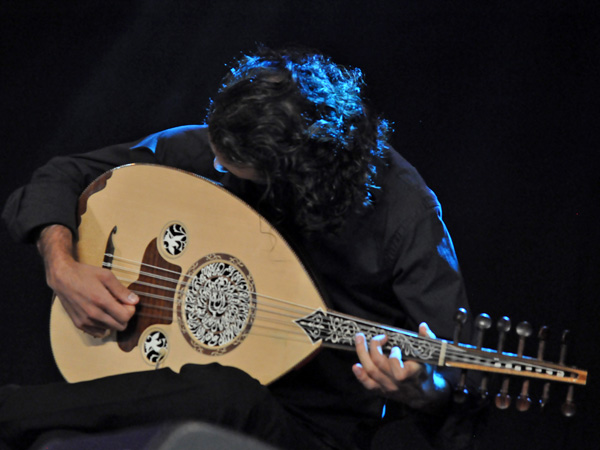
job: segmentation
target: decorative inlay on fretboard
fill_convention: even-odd
[[[580,379],[581,374],[577,370],[565,371],[566,367],[527,357],[520,357],[511,353],[499,353],[493,350],[476,348],[465,344],[455,345],[446,340],[423,337],[413,332],[396,328],[384,326],[360,319],[329,311],[319,309],[295,321],[314,343],[321,341],[325,346],[340,347],[353,350],[356,333],[363,333],[368,341],[377,335],[386,334],[389,338],[383,349],[389,351],[393,347],[399,347],[402,353],[403,359],[409,359],[440,366],[456,367],[516,375],[523,375],[536,378],[551,378],[557,381],[576,382],[585,383],[585,378]]]
[[[411,332],[407,331],[400,333],[396,330],[389,329],[385,327],[336,313],[328,312],[318,309],[309,315],[295,321],[306,333],[313,343],[323,340],[323,344],[337,346],[353,346],[356,333],[363,333],[368,340],[378,335],[387,334],[389,338],[384,348],[388,350],[396,346],[400,348],[404,356],[424,361],[436,360],[440,353],[441,343],[436,340],[423,338]]]

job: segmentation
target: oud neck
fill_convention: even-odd
[[[443,353],[442,346],[449,345],[447,341],[420,336],[412,331],[392,327],[332,311],[325,311],[318,309],[311,314],[296,321],[310,337],[313,342],[322,341],[323,346],[350,350],[354,349],[356,333],[363,333],[368,341],[376,336],[384,334],[388,336],[387,342],[383,345],[383,349],[389,351],[394,347],[398,347],[402,350],[403,358],[415,360],[425,363],[435,364]]]
[[[314,343],[321,341],[324,346],[350,350],[354,349],[356,333],[363,333],[368,341],[376,336],[384,334],[389,338],[382,348],[388,351],[395,347],[400,348],[403,358],[442,367],[453,367],[472,370],[538,378],[569,383],[586,384],[587,372],[581,370],[527,357],[519,357],[513,354],[478,348],[464,344],[455,344],[445,340],[421,336],[411,331],[383,325],[336,312],[319,310],[295,321],[305,332]]]

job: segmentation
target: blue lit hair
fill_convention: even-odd
[[[261,47],[256,54],[242,56],[231,68],[210,107],[207,121],[212,142],[228,163],[256,169],[266,184],[263,200],[283,218],[289,220],[303,231],[336,231],[341,227],[350,212],[359,210],[371,204],[375,183],[375,160],[383,156],[389,126],[387,122],[373,115],[360,94],[364,85],[361,71],[340,66],[321,54],[289,50],[279,52]]]

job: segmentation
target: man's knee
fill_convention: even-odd
[[[181,370],[180,375],[186,383],[197,386],[197,392],[189,395],[196,397],[189,400],[199,402],[212,410],[222,417],[228,419],[236,415],[236,420],[245,420],[255,411],[261,411],[272,406],[273,400],[267,388],[246,373],[236,368],[224,366],[214,363],[206,365],[185,365]]]

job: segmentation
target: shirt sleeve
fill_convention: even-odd
[[[457,258],[451,238],[441,216],[441,208],[439,204],[426,210],[423,215],[407,225],[402,226],[395,236],[394,245],[397,257],[394,263],[393,287],[394,293],[408,317],[409,325],[416,328],[420,322],[427,322],[437,336],[449,339],[453,336],[453,317],[459,308],[468,308],[468,302]]]
[[[119,166],[134,163],[146,163],[166,165],[194,172],[207,177],[215,175],[205,126],[186,126],[163,131],[134,142],[109,146],[95,151],[81,154],[55,157],[34,172],[31,181],[11,194],[4,208],[2,215],[13,238],[20,242],[32,242],[36,239],[38,230],[49,224],[60,224],[68,227],[76,235],[77,207],[78,197],[89,184],[105,172]]]
[[[438,204],[424,212],[422,216],[398,232],[396,238],[396,255],[400,255],[394,266],[395,276],[393,286],[396,297],[407,314],[409,322],[415,327],[421,322],[426,322],[439,338],[452,339],[454,330],[453,318],[458,308],[463,307],[468,310],[468,303],[466,293],[457,258],[450,235],[442,219],[441,208]],[[413,412],[415,425],[422,429],[423,435],[428,437],[434,448],[459,450],[470,449],[472,445],[472,437],[483,405],[476,393],[480,382],[480,375],[469,370],[466,382],[468,390],[472,393],[464,403],[457,403],[450,399],[442,414],[434,416],[425,413]],[[437,368],[438,372],[448,381],[452,390],[456,388],[460,375],[460,370],[448,368]],[[469,342],[471,338],[472,328],[468,322],[464,327],[461,337],[461,342]],[[392,410],[399,407],[388,403]]]

